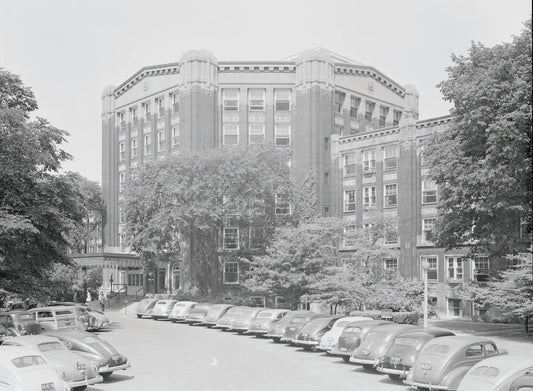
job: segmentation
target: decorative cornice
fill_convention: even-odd
[[[339,138],[339,144],[342,144],[367,139],[380,137],[392,134],[399,133],[399,126],[394,126],[396,127],[391,127],[383,128],[377,131],[373,131],[361,133],[356,135],[352,135],[344,136]]]
[[[419,121],[415,124],[416,128],[425,128],[443,125],[453,121],[454,117],[450,115],[446,115],[448,116],[444,116],[423,120]]]
[[[296,67],[294,61],[233,61],[231,62],[225,61],[218,63],[218,71],[222,73],[232,72],[230,73],[245,72],[267,72],[292,73],[296,71]]]
[[[180,63],[168,63],[170,64],[165,64],[149,66],[141,68],[141,69],[116,88],[115,87],[114,94],[115,98],[117,98],[138,83],[143,79],[148,76],[154,76],[170,74],[175,74],[179,73]]]
[[[406,92],[404,87],[395,82],[391,79],[373,67],[369,66],[341,63],[335,63],[335,74],[341,74],[365,76],[371,77],[386,87],[390,89],[402,97],[404,97]]]

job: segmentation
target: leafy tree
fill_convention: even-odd
[[[447,69],[448,79],[439,84],[445,99],[453,103],[451,113],[454,117],[453,123],[448,131],[436,137],[424,153],[431,165],[431,172],[440,188],[439,217],[434,231],[436,245],[449,248],[459,246],[465,243],[473,243],[472,252],[477,252],[479,247],[484,247],[494,254],[507,254],[514,248],[517,229],[520,220],[530,222],[532,207],[531,140],[532,132],[532,74],[531,70],[532,44],[531,19],[525,25],[523,32],[510,43],[504,43],[490,48],[474,42],[466,56],[452,56],[453,65]]]
[[[103,282],[102,267],[92,267],[88,268],[77,265],[55,264],[46,272],[45,279],[45,288],[49,293],[51,300],[69,301],[74,300],[76,293],[78,301],[84,301],[88,291],[92,292],[94,298],[96,298],[96,293]]]

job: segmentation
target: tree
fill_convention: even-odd
[[[434,232],[436,245],[449,248],[456,247],[466,243],[474,244],[471,248],[474,254],[481,247],[487,248],[493,254],[507,254],[515,245],[517,229],[520,221],[530,222],[532,207],[531,141],[532,131],[532,77],[531,68],[532,52],[531,19],[525,25],[523,32],[510,43],[505,43],[489,48],[474,42],[466,56],[452,56],[453,65],[447,68],[448,79],[439,84],[445,99],[453,103],[451,114],[455,117],[448,131],[437,136],[424,152],[431,166],[431,174],[439,186],[439,216]]]

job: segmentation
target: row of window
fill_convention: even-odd
[[[235,88],[230,89],[223,89],[222,93],[223,107],[223,111],[239,111],[240,90]],[[248,111],[265,111],[265,89],[248,89]],[[291,111],[291,89],[274,89],[274,111]]]
[[[291,127],[287,124],[274,124],[274,145],[279,146],[291,146]],[[264,144],[265,140],[265,124],[250,124],[248,130],[248,145]],[[223,124],[223,145],[239,145],[239,124]]]
[[[385,228],[384,236],[384,240],[385,244],[398,244],[398,227],[397,222]],[[344,235],[343,248],[349,248],[353,247],[357,244],[353,237],[353,233],[356,229],[356,224],[347,226],[344,230]],[[375,232],[373,224],[368,223],[363,225],[364,238],[369,241],[373,239],[372,236]]]
[[[349,112],[351,118],[358,118],[362,101],[360,97],[351,95],[350,98],[350,105]],[[367,122],[371,123],[373,119],[376,106],[376,103],[368,100],[365,100],[364,117]],[[345,99],[346,99],[346,93],[339,91],[335,91],[335,98],[334,109],[336,114],[341,114]],[[387,125],[387,118],[390,112],[390,108],[381,104],[379,107],[379,118],[378,120],[379,126],[384,127]],[[395,126],[399,125],[402,113],[400,110],[393,110],[391,126]]]
[[[396,145],[391,146],[385,146],[383,149],[383,171],[393,171],[397,169],[398,165],[398,149]],[[362,159],[363,172],[366,173],[375,172],[376,168],[376,149],[369,149],[362,151]],[[344,176],[354,175],[356,170],[356,157],[355,153],[343,155],[343,168]]]
[[[165,114],[166,106],[166,96],[160,96],[155,99],[155,108],[160,118]],[[173,115],[178,113],[180,108],[179,105],[179,93],[171,93],[169,97],[171,108],[171,112]],[[147,101],[142,103],[141,104],[142,113],[144,121],[150,120],[152,113],[152,101]],[[133,122],[136,122],[138,119],[138,106],[133,106],[128,108],[128,119]],[[117,119],[118,123],[124,123],[126,111],[118,111],[117,114]]]
[[[451,282],[462,282],[464,278],[464,262],[467,260],[461,256],[450,255],[444,257],[446,278],[446,281]],[[485,281],[489,279],[490,264],[488,256],[476,256],[471,264],[471,281]],[[427,276],[428,282],[439,282],[439,258],[435,255],[421,256],[421,263],[426,260],[430,266],[427,270]]]
[[[152,134],[145,134],[143,140],[143,152],[145,156],[151,155],[152,151]],[[157,139],[157,152],[161,152],[165,150],[166,140],[166,131],[160,131],[156,133]],[[175,148],[179,147],[179,127],[175,126],[171,130],[171,148]],[[137,138],[132,138],[130,141],[130,158],[133,159],[138,157],[138,142]],[[127,151],[125,142],[119,142],[119,162],[125,161]]]

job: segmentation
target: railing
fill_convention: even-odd
[[[144,297],[145,293],[145,288],[143,287],[145,286],[141,287],[135,291],[135,301],[138,301],[138,296],[142,297],[140,298]],[[142,291],[142,295],[139,295],[139,292]]]

